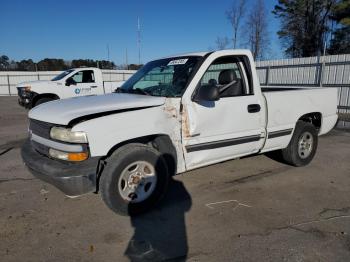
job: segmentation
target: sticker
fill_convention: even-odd
[[[168,66],[175,65],[181,65],[185,64],[188,60],[188,58],[184,59],[181,59],[173,60],[168,63]]]
[[[75,89],[75,94],[79,94],[80,93],[80,89],[78,88]]]

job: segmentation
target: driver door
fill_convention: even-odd
[[[248,86],[247,76],[243,66],[243,62],[234,56],[228,56],[218,58],[212,62],[205,72],[197,86],[205,88],[206,86],[215,85],[221,89],[219,101],[190,101],[184,106],[183,115],[183,130],[182,134],[185,160],[187,170],[258,152],[263,143],[265,119],[263,107],[263,102],[259,96],[253,93],[253,88]],[[254,106],[257,110],[249,110]]]
[[[89,95],[97,95],[99,90],[98,85],[95,80],[94,71],[92,70],[81,70],[70,77],[74,82],[67,88],[70,88],[69,95],[68,97],[84,96]]]

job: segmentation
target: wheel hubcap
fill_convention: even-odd
[[[299,140],[298,145],[298,153],[300,158],[304,159],[308,157],[311,153],[313,149],[313,137],[311,133],[307,132],[306,132],[304,133],[303,133]]]
[[[157,178],[155,170],[153,166],[149,163],[145,161],[136,161],[126,167],[122,172],[118,182],[118,189],[119,193],[123,199],[129,202],[136,203],[143,201],[149,197],[153,192],[155,188],[157,182]]]

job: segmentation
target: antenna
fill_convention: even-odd
[[[141,30],[140,23],[140,19],[138,16],[137,25],[137,36],[138,52],[138,63],[140,66],[141,62]]]

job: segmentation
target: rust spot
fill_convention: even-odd
[[[165,106],[164,109],[164,111],[170,115],[172,117],[177,118],[177,111],[175,107],[173,106]]]
[[[189,123],[188,115],[187,110],[185,106],[183,106],[182,115],[182,120],[181,124],[182,124],[183,135],[184,137],[188,137],[190,136]]]

